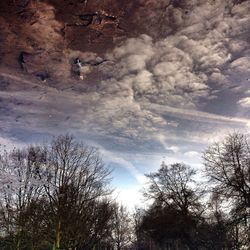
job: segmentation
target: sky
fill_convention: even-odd
[[[176,162],[184,162],[199,170],[202,166],[202,152],[212,143],[233,132],[248,133],[250,125],[250,1],[236,0],[179,0],[83,1],[71,0],[60,1],[6,0],[0,4],[0,143],[8,148],[47,141],[53,136],[70,132],[78,139],[98,148],[107,166],[113,169],[113,179],[112,184],[116,188],[116,195],[122,202],[131,207],[140,203],[141,195],[139,191],[146,182],[145,173],[157,171],[162,161],[168,164]]]

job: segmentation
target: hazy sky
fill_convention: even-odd
[[[170,1],[166,0],[108,1],[84,1],[63,1],[71,7],[59,6],[58,1],[18,1],[17,5],[8,0],[0,6],[0,143],[8,146],[42,142],[52,136],[68,132],[92,145],[99,147],[105,161],[113,170],[113,185],[117,187],[124,202],[137,203],[139,198],[138,190],[145,181],[144,173],[157,170],[163,160],[167,163],[179,161],[188,163],[197,168],[201,165],[201,153],[210,143],[223,137],[227,133],[236,131],[247,132],[250,126],[250,1],[222,0],[190,0]],[[87,13],[90,17],[79,16]]]

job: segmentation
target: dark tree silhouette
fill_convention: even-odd
[[[0,156],[0,198],[1,220],[1,224],[2,232],[12,238],[16,249],[18,250],[22,248],[25,243],[23,239],[28,232],[25,230],[27,223],[26,211],[30,205],[30,204],[39,199],[42,193],[42,186],[43,182],[41,174],[39,170],[45,161],[44,155],[38,147],[30,147],[26,149],[20,150],[15,149],[9,153],[5,152]]]
[[[101,228],[100,224],[98,228],[93,220],[100,222],[99,211],[98,207],[102,205],[101,199],[108,196],[111,192],[107,187],[110,172],[105,167],[95,148],[89,147],[81,143],[76,142],[72,136],[66,135],[55,138],[49,146],[45,148],[47,158],[46,171],[46,181],[44,187],[49,203],[53,228],[54,228],[54,249],[60,249],[62,243],[65,244],[66,235],[70,235],[71,247],[75,247],[83,243],[91,249],[95,243],[96,230]],[[86,235],[85,239],[81,238]],[[87,239],[91,239],[89,243]]]
[[[108,186],[110,179],[110,172],[104,165],[96,149],[85,145],[76,141],[72,136],[66,135],[55,138],[50,144],[43,146],[31,147],[21,150],[15,150],[11,153],[6,152],[0,156],[0,213],[1,233],[4,238],[0,242],[5,242],[5,246],[9,245],[9,249],[59,249],[92,249],[96,246],[99,246],[110,236],[112,228],[112,219],[114,215],[114,207],[113,202],[109,196],[112,192]]]
[[[242,245],[250,245],[250,168],[250,139],[248,135],[245,135],[236,133],[228,136],[222,142],[213,144],[203,155],[206,174],[208,176],[210,185],[212,185],[212,191],[218,196],[222,197],[230,209],[234,224],[237,228],[237,234],[242,234],[240,238],[243,239]]]
[[[116,249],[119,250],[126,249],[124,248],[128,247],[132,240],[132,236],[133,230],[131,222],[130,214],[129,213],[123,205],[121,205],[115,204],[114,209],[114,213],[112,221],[113,221],[112,238],[112,242],[113,242]]]
[[[144,193],[145,197],[152,199],[158,202],[161,202],[168,206],[172,206],[177,208],[179,210],[184,214],[193,213],[200,213],[202,212],[199,200],[200,197],[199,192],[195,184],[194,176],[196,172],[190,167],[184,164],[178,163],[173,164],[169,166],[163,163],[160,168],[157,172],[146,175],[149,180],[149,188]]]
[[[146,175],[149,180],[149,187],[144,193],[146,197],[153,200],[153,204],[144,217],[142,228],[162,249],[166,244],[168,247],[173,246],[181,245],[183,249],[198,249],[197,234],[197,227],[201,219],[201,215],[203,211],[200,201],[199,201],[201,194],[195,186],[194,176],[196,171],[184,164],[177,163],[169,166],[163,163],[157,172]]]

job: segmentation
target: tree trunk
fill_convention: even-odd
[[[57,226],[56,233],[56,238],[54,242],[53,247],[52,249],[54,250],[58,250],[60,249],[61,235],[61,221],[59,221]]]
[[[20,250],[21,248],[20,249],[21,245],[21,234],[20,230],[18,230],[16,242],[16,250]]]
[[[21,240],[19,234],[18,236],[16,248],[18,250],[20,250]]]

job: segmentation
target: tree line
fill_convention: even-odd
[[[31,146],[10,151],[3,151],[0,155],[0,249],[7,250],[66,250],[183,250],[217,250],[250,249],[250,140],[248,135],[236,133],[227,136],[224,140],[213,144],[204,152],[203,157],[202,182],[195,169],[183,163],[167,164],[163,162],[158,171],[146,175],[148,182],[143,191],[145,198],[151,202],[146,209],[136,208],[133,214],[129,213],[125,206],[117,204],[112,195],[113,190],[110,188],[111,172],[104,164],[97,150],[78,141],[70,135],[59,136],[46,145]]]

